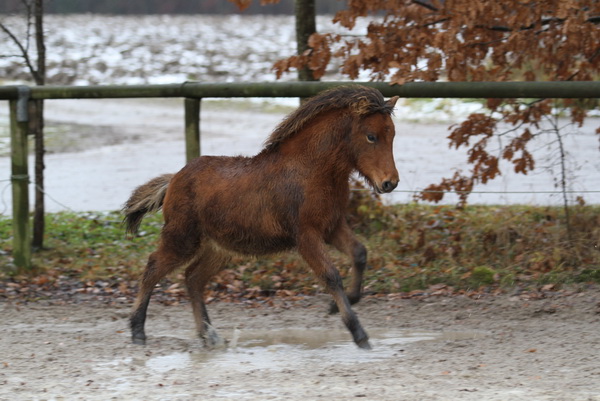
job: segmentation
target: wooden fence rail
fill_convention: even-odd
[[[387,97],[398,95],[407,98],[571,98],[596,98],[600,96],[600,81],[564,81],[560,82],[418,82],[408,83],[401,86],[378,82],[280,82],[258,83],[212,83],[185,82],[180,84],[115,86],[111,85],[99,86],[51,86],[31,87],[31,99],[115,98],[180,97],[198,98],[211,97],[219,98],[236,97],[307,97],[312,96],[323,90],[341,85],[358,84],[373,87],[379,90]],[[0,86],[0,100],[18,99],[19,86]]]
[[[200,155],[200,106],[202,98],[273,97],[310,97],[323,90],[342,85],[359,84],[376,88],[386,97],[397,96],[410,98],[600,98],[600,82],[579,81],[575,82],[424,82],[410,83],[400,86],[379,82],[281,82],[259,83],[212,83],[185,82],[181,84],[117,86],[110,85],[102,86],[0,86],[0,100],[9,100],[11,141],[11,173],[13,204],[13,254],[14,264],[20,269],[29,269],[31,265],[31,239],[29,218],[28,171],[27,145],[28,127],[27,104],[30,100],[43,99],[135,98],[164,98],[175,97],[184,98],[185,119],[186,157],[189,160]]]

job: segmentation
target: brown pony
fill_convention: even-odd
[[[198,333],[207,348],[224,344],[210,323],[203,297],[203,291],[209,280],[223,268],[231,254],[260,255],[296,249],[333,297],[332,311],[340,311],[343,321],[359,347],[370,348],[367,336],[350,305],[360,300],[367,250],[354,236],[346,221],[345,213],[349,198],[349,176],[357,170],[377,193],[392,192],[399,180],[393,156],[393,142],[395,130],[391,115],[398,96],[385,101],[380,92],[364,86],[345,86],[323,92],[308,101],[284,119],[269,137],[263,150],[254,157],[226,157],[202,156],[192,161],[176,174],[162,175],[135,189],[124,208],[127,231],[135,234],[145,213],[163,209],[164,221],[157,250],[151,254],[142,277],[136,302],[130,320],[133,343],[145,344],[144,322],[152,290],[163,277],[178,268],[185,268],[185,281],[191,301]],[[327,253],[326,244],[330,244],[353,259],[352,281],[347,295],[344,291],[340,275]]]

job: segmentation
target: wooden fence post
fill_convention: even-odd
[[[29,221],[29,201],[28,146],[28,117],[27,113],[28,93],[15,100],[9,101],[10,115],[11,150],[11,170],[13,213],[13,257],[15,266],[20,270],[29,270],[31,266],[31,231]]]
[[[201,153],[200,136],[200,107],[201,99],[197,98],[185,98],[184,102],[185,114],[185,133],[186,155],[186,162],[188,162],[195,158],[199,157]]]

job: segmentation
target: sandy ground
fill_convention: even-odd
[[[151,304],[147,325],[148,343],[144,346],[130,344],[127,321],[130,305],[102,306],[88,302],[76,305],[51,306],[40,303],[21,305],[14,303],[0,303],[0,400],[214,400],[225,399],[248,400],[347,400],[351,399],[398,400],[600,400],[600,366],[597,359],[600,346],[600,289],[592,288],[583,292],[549,293],[544,299],[531,299],[523,295],[502,295],[472,299],[464,297],[431,297],[420,299],[367,298],[355,308],[372,339],[373,351],[359,350],[351,342],[338,317],[324,314],[329,297],[319,296],[291,302],[276,299],[276,306],[250,307],[238,304],[212,303],[209,308],[215,327],[231,342],[227,350],[205,351],[195,337],[190,307]]]

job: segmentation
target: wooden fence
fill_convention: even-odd
[[[386,97],[397,96],[410,98],[600,98],[600,82],[426,82],[410,83],[400,86],[377,82],[284,82],[262,83],[218,83],[210,84],[194,82],[162,85],[104,86],[51,86],[31,87],[22,85],[16,86],[0,86],[0,100],[9,100],[11,147],[11,176],[13,203],[13,263],[19,268],[28,270],[31,266],[31,231],[29,219],[29,202],[28,185],[30,180],[28,172],[28,104],[30,100],[45,99],[124,98],[164,98],[175,97],[184,98],[186,158],[189,160],[200,155],[200,107],[202,98],[273,97],[310,97],[323,90],[342,85],[359,84],[377,88]]]

